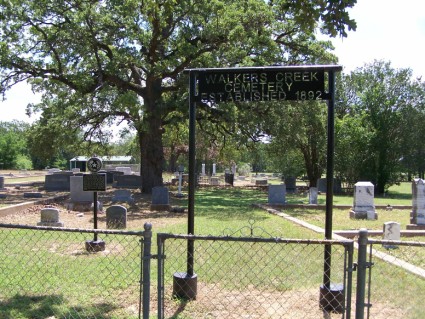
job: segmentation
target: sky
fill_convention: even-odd
[[[359,67],[363,66],[367,63],[371,63],[375,60],[383,60],[391,62],[392,68],[411,68],[415,77],[421,76],[425,82],[425,0],[358,0],[354,7],[349,10],[349,15],[357,21],[357,30],[348,32],[347,38],[337,38],[332,40],[335,47],[334,53],[339,57],[339,64],[343,66],[343,72],[348,73]],[[25,111],[27,104],[39,101],[40,97],[32,93],[30,88],[24,84],[19,84],[6,94],[6,101],[0,103],[0,121],[7,121],[18,120],[32,123],[38,116],[28,117]]]

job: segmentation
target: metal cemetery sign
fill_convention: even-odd
[[[196,110],[197,104],[206,104],[207,106],[220,103],[258,102],[285,101],[297,101],[322,100],[328,103],[327,138],[327,162],[326,177],[327,181],[325,235],[325,239],[332,239],[332,216],[333,182],[334,142],[334,111],[335,89],[335,73],[342,70],[342,66],[334,65],[307,65],[305,66],[287,66],[224,68],[189,69],[184,71],[189,75],[189,181],[188,204],[188,234],[194,234],[194,223],[196,172],[196,132]],[[328,296],[331,289],[331,245],[325,245],[324,261],[323,290],[321,286],[321,295]],[[194,271],[194,245],[193,240],[188,240],[186,281],[185,286],[189,287],[196,286],[196,275]]]
[[[104,174],[85,174],[87,175],[83,175],[83,191],[106,191],[106,175]]]
[[[325,100],[329,99],[329,95],[325,90],[325,69],[289,68],[285,69],[281,68],[254,68],[248,69],[241,68],[237,69],[207,69],[203,72],[199,72],[197,79],[198,83],[197,100],[214,103],[225,102],[264,101],[303,100]]]
[[[87,162],[87,167],[93,174],[83,176],[83,191],[95,191],[93,192],[102,191],[106,191],[106,174],[96,174],[102,167],[102,162],[100,158],[96,157],[91,157]]]

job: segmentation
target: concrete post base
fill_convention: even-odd
[[[331,284],[329,288],[322,285],[320,287],[320,307],[325,311],[340,314],[344,312],[345,299],[344,290],[343,284]]]
[[[190,276],[184,272],[178,272],[173,275],[173,297],[178,298],[189,300],[195,300],[197,295],[197,275]]]
[[[89,240],[85,242],[85,247],[88,252],[95,252],[104,251],[105,249],[105,242],[101,240],[93,241],[95,240]]]

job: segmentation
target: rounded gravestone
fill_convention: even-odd
[[[106,209],[106,224],[108,229],[125,229],[127,225],[127,210],[124,206],[118,205],[112,205]]]

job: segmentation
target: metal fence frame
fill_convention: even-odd
[[[354,246],[354,241],[350,240],[313,240],[291,239],[277,238],[247,237],[215,236],[183,235],[160,233],[157,234],[158,257],[158,314],[157,319],[164,319],[164,302],[165,298],[164,275],[164,266],[166,259],[166,254],[164,247],[166,239],[177,239],[194,242],[198,240],[203,241],[241,242],[260,243],[287,244],[312,245],[320,245],[324,248],[335,245],[343,246],[345,251],[344,264],[344,311],[342,314],[343,318],[350,319],[351,315],[352,280],[352,273],[354,270],[353,256]]]
[[[113,235],[134,236],[138,238],[141,246],[140,255],[141,262],[140,277],[140,290],[139,301],[138,318],[149,319],[150,313],[150,282],[151,284],[150,274],[151,258],[152,260],[151,251],[152,225],[149,223],[145,223],[144,227],[144,231],[133,231],[111,230],[90,229],[68,228],[59,227],[39,226],[20,225],[8,224],[0,224],[0,229],[12,229],[41,231],[71,233],[86,233],[95,235],[102,234]]]
[[[388,240],[378,240],[368,238],[368,233],[367,229],[362,229],[359,231],[358,246],[358,260],[356,264],[357,276],[355,319],[359,319],[370,318],[371,315],[370,310],[372,306],[372,302],[371,293],[374,289],[372,284],[373,270],[375,264],[374,260],[381,258],[374,254],[387,255],[384,253],[376,252],[373,247],[373,245],[388,246],[392,249],[399,246],[410,247],[416,247],[425,248],[425,242],[402,241]],[[392,264],[398,267],[406,266],[406,271],[425,280],[425,271],[423,268],[414,266],[407,261],[389,256],[394,259]],[[390,263],[390,261],[384,259],[383,262]],[[425,314],[425,306],[424,310],[423,314]]]
[[[166,261],[165,242],[170,239],[181,240],[185,242],[204,241],[262,243],[308,245],[321,245],[323,248],[335,245],[344,246],[343,276],[344,286],[344,310],[343,317],[349,319],[355,310],[355,319],[370,318],[371,294],[372,286],[372,271],[374,263],[374,258],[379,258],[372,254],[373,245],[388,245],[407,246],[425,248],[425,242],[376,240],[368,238],[368,232],[364,229],[360,230],[357,243],[358,253],[357,263],[353,263],[354,248],[355,244],[353,240],[310,240],[275,238],[254,237],[251,229],[251,236],[246,237],[224,236],[201,236],[157,233],[157,241],[158,255],[151,255],[152,226],[146,223],[143,231],[100,230],[53,227],[0,224],[0,229],[17,229],[38,230],[54,232],[100,234],[123,235],[137,236],[140,240],[140,254],[141,262],[140,277],[139,318],[149,319],[150,314],[151,282],[151,265],[152,259],[158,259],[158,319],[164,319],[164,266]],[[353,271],[357,271],[357,280],[356,287],[353,287],[352,277]],[[354,310],[350,303],[355,289],[356,299]],[[421,265],[419,276],[425,279],[425,271]],[[174,253],[166,251],[170,256]]]

